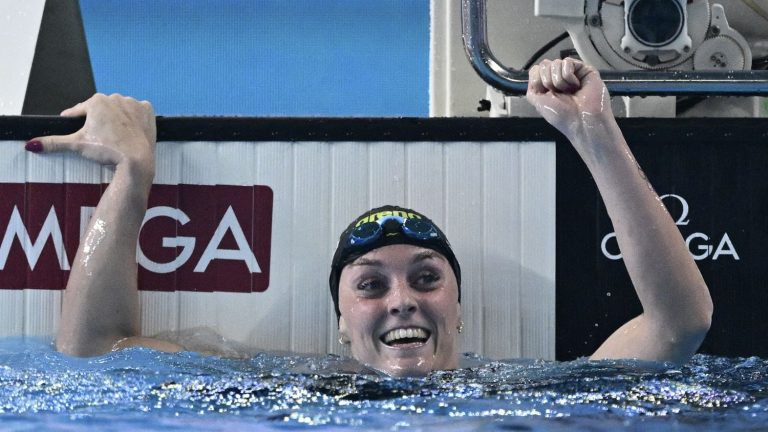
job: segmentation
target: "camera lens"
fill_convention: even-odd
[[[681,34],[684,24],[684,12],[678,0],[637,0],[632,3],[628,12],[627,20],[629,29],[632,34],[639,42],[652,47],[661,47],[674,41]]]

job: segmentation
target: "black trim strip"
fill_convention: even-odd
[[[551,141],[561,138],[560,134],[542,119],[536,118],[266,118],[241,117],[157,117],[158,141],[419,141]],[[625,133],[663,136],[667,139],[677,139],[689,142],[710,137],[710,124],[727,125],[731,128],[734,139],[768,139],[768,119],[758,118],[740,118],[716,119],[686,118],[672,119],[632,118],[618,120],[620,126]],[[56,116],[0,116],[0,140],[27,140],[36,136],[69,134],[83,126],[83,118],[64,118]]]

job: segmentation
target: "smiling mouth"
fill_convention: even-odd
[[[424,344],[430,338],[430,332],[424,329],[415,327],[403,328],[392,330],[384,334],[381,338],[382,341],[385,345],[394,347],[412,344]]]

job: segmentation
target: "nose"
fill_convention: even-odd
[[[393,315],[407,316],[416,312],[418,308],[418,304],[411,291],[404,283],[397,283],[390,291],[388,301],[389,313]]]

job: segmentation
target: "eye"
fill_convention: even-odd
[[[357,285],[357,291],[365,295],[371,296],[376,295],[382,292],[386,289],[386,285],[382,279],[378,278],[368,278],[360,281]]]
[[[426,290],[432,289],[436,287],[441,280],[441,275],[437,272],[430,270],[422,270],[416,274],[416,276],[413,280],[413,284],[416,288]]]

